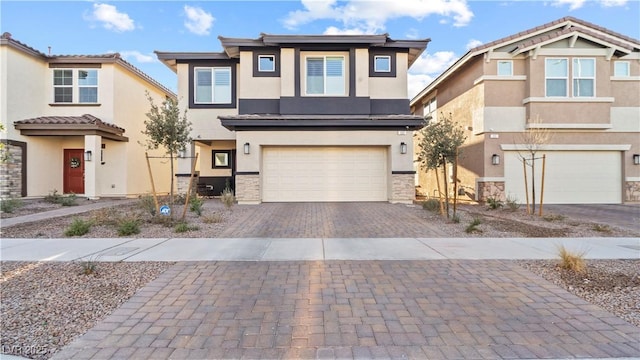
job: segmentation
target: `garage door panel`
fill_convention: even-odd
[[[268,202],[284,201],[288,202],[301,201],[387,201],[387,172],[386,147],[320,147],[288,148],[266,147],[263,151],[263,201]]]
[[[551,204],[621,203],[622,190],[621,156],[619,152],[613,151],[551,151],[539,153],[539,156],[546,155],[544,202]],[[525,202],[526,197],[524,183],[523,165],[517,152],[505,152],[505,190],[507,195],[517,198],[519,202]],[[536,165],[536,202],[539,202],[541,188],[542,160],[537,160]],[[530,189],[531,179],[531,169],[527,167],[527,175]]]

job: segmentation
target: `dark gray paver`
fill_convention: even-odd
[[[136,294],[123,306],[56,355],[55,359],[80,358],[127,357],[150,353],[153,358],[193,359],[200,358],[449,358],[472,359],[497,358],[640,357],[639,328],[622,321],[616,321],[612,315],[508,261],[470,261],[438,260],[434,261],[324,261],[294,262],[188,262],[178,263]]]
[[[366,202],[362,203],[269,203],[247,206],[246,211],[231,224],[221,233],[216,236],[222,238],[357,238],[446,237],[447,233],[436,225],[428,222],[418,216],[412,207],[417,205]]]

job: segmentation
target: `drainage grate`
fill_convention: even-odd
[[[127,254],[136,250],[140,248],[137,247],[118,247],[109,250],[100,254],[103,256],[121,256]]]

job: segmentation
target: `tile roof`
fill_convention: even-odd
[[[111,130],[111,132],[124,133],[125,129],[117,126],[110,123],[104,122],[100,119],[90,114],[85,114],[81,116],[46,116],[22,120],[13,122],[16,125],[94,125],[101,128],[107,128]]]
[[[541,36],[530,39],[520,44],[512,51],[516,52],[547,41],[550,40],[561,37],[568,34],[575,33],[580,33],[588,35],[608,43],[618,46],[631,52],[633,49],[630,45],[606,36],[602,36],[602,35],[598,33],[585,28],[579,27],[570,27],[562,30],[551,33],[545,34]]]

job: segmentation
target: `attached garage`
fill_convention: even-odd
[[[552,151],[538,152],[539,156],[546,155],[546,163],[544,193],[544,203],[557,204],[622,203],[622,159],[620,151],[584,151]],[[525,155],[527,153],[514,151],[505,151],[505,192],[508,196],[515,197],[520,203],[525,203],[526,199],[524,187],[524,172],[520,154]],[[542,160],[537,160],[536,165],[536,201],[539,201],[541,187],[540,182],[542,171]],[[528,180],[530,189],[531,179],[530,168],[528,168]]]
[[[318,146],[316,147],[264,147],[262,153],[262,201],[267,202],[331,202],[354,201],[388,201],[388,162],[387,158],[388,148],[383,146],[377,147],[332,147]]]

